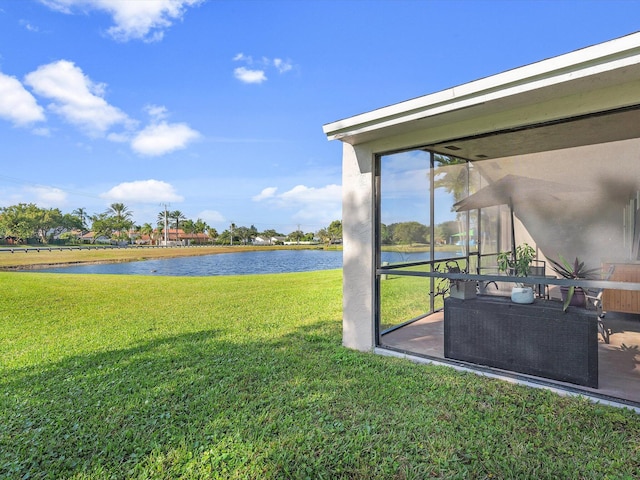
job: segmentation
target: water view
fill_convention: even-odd
[[[66,273],[144,275],[175,276],[197,276],[236,275],[299,272],[342,268],[342,251],[306,250],[273,250],[215,254],[210,255],[104,264],[80,265],[42,269],[37,272]],[[429,260],[429,252],[411,253],[383,252],[382,260],[391,263]],[[450,254],[436,254],[436,258]]]

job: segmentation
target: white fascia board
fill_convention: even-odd
[[[374,131],[424,118],[480,105],[503,98],[522,96],[529,92],[570,82],[583,78],[597,75],[640,63],[640,31],[620,38],[531,64],[445,90],[392,105],[324,125],[323,130],[329,140],[352,138],[362,133]]]

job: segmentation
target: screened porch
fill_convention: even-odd
[[[324,125],[326,137],[343,142],[343,345],[363,351],[394,352],[512,378],[548,384],[570,383],[569,389],[640,404],[637,391],[640,288],[640,32]],[[500,268],[499,255],[511,255],[526,244],[532,248],[535,258],[525,280],[516,270]],[[529,352],[558,365],[554,371],[520,368],[518,363],[492,357],[500,348],[515,356]],[[514,284],[532,285],[536,293],[530,308],[511,307],[509,300]],[[588,276],[556,274],[553,261],[577,259],[593,272]],[[581,289],[599,301],[565,308],[561,292]],[[563,367],[577,369],[588,364],[588,378],[563,382]],[[623,372],[629,393],[622,393],[610,382],[614,375]],[[440,334],[438,328],[439,314],[444,319]],[[466,349],[473,352],[466,357],[459,352]],[[431,324],[432,334],[421,331]],[[571,351],[574,343],[585,346]]]
[[[376,160],[377,264],[376,284],[378,304],[376,311],[376,346],[433,359],[457,361],[445,355],[445,301],[451,294],[453,286],[462,282],[473,285],[474,295],[509,297],[512,285],[523,282],[533,285],[537,302],[548,301],[562,303],[561,287],[582,286],[586,291],[601,292],[603,317],[595,310],[587,310],[594,323],[600,322],[604,331],[597,334],[598,388],[593,388],[561,382],[565,388],[580,389],[595,395],[640,403],[640,186],[640,142],[637,138],[598,144],[564,148],[552,151],[518,154],[517,143],[512,155],[490,158],[480,141],[460,141],[379,155]],[[536,256],[526,281],[498,268],[497,256],[525,243],[533,247]],[[573,262],[575,258],[597,272],[588,278],[566,279],[555,273],[549,260],[567,259]],[[553,383],[557,380],[542,377],[536,380]],[[570,312],[590,306],[567,307]],[[503,368],[498,370],[511,374],[523,375]],[[581,125],[565,125],[579,131]],[[530,135],[542,135],[546,132],[526,132]],[[475,367],[492,368],[479,362]],[[615,159],[615,168],[607,159]],[[469,158],[488,157],[478,161]]]

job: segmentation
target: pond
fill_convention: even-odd
[[[38,272],[62,273],[107,274],[175,276],[205,276],[259,274],[312,271],[342,268],[342,251],[306,250],[274,250],[272,251],[254,251],[216,254],[200,256],[172,258],[119,263],[80,265],[39,269]],[[429,253],[405,253],[383,252],[382,260],[390,263],[429,260]],[[439,258],[438,252],[435,258]]]

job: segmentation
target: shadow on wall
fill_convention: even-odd
[[[630,219],[625,220],[624,212],[640,189],[640,163],[637,159],[637,152],[640,148],[640,140],[634,139],[625,141],[579,147],[495,160],[487,161],[483,170],[489,173],[497,171],[502,175],[511,174],[560,183],[569,186],[566,191],[544,192],[529,201],[515,205],[515,213],[544,255],[550,258],[557,258],[558,254],[571,259],[578,257],[594,268],[604,260],[628,260],[630,237],[625,238],[625,221],[627,229],[634,229]]]

